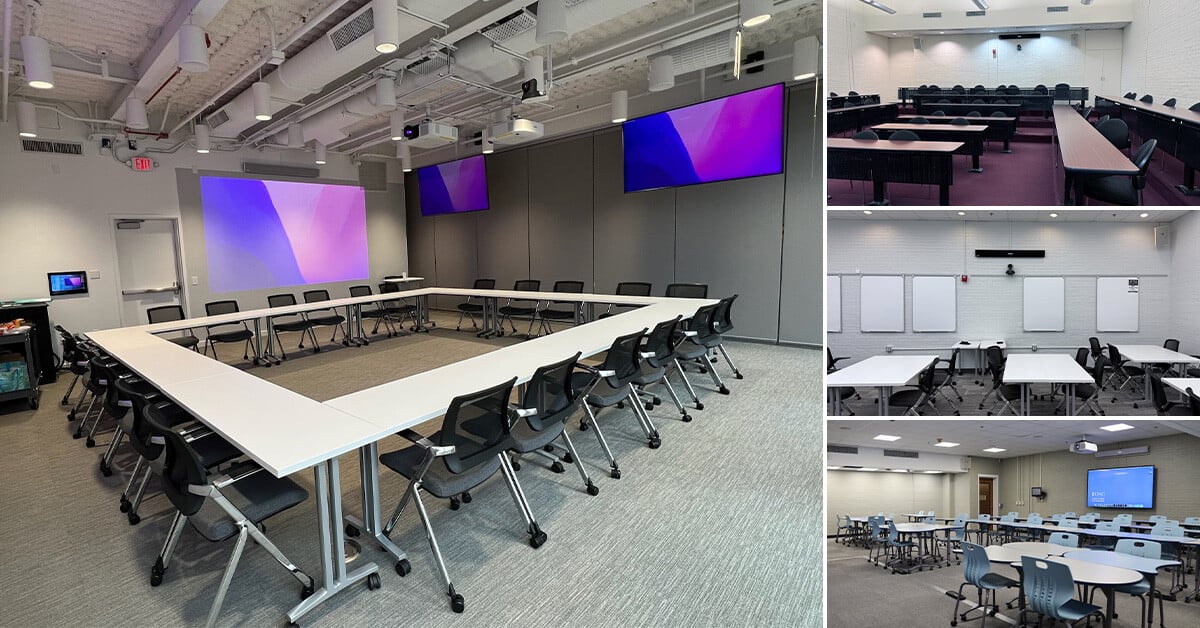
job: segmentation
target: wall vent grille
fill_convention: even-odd
[[[849,454],[854,455],[858,454],[858,447],[832,444],[827,444],[827,452],[830,453]]]
[[[349,45],[373,30],[373,9],[368,9],[351,20],[341,27],[329,32],[328,36],[335,50],[340,50]]]
[[[882,454],[886,457],[894,457],[901,458],[916,459],[921,456],[918,452],[899,450],[885,449]]]
[[[26,152],[34,152],[83,156],[82,143],[28,139],[22,139],[22,149]]]

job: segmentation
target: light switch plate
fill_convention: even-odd
[[[99,279],[101,275],[99,270],[94,269],[88,271],[88,275],[89,279]]]
[[[198,276],[191,276],[191,286],[198,286]]]

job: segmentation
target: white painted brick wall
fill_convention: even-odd
[[[1200,23],[1200,3],[1195,0],[1143,0],[1135,5],[1135,18],[1125,30],[1121,94],[1132,91],[1142,95],[1150,92],[1158,104],[1172,97],[1178,98],[1178,106],[1186,108],[1200,100],[1200,74],[1195,71],[1200,58],[1200,40],[1195,29]]]
[[[1171,224],[1171,320],[1171,330],[1175,337],[1181,341],[1181,350],[1190,354],[1200,354],[1200,212],[1192,212]]]
[[[885,346],[912,348],[944,348],[963,338],[997,336],[1016,346],[1086,347],[1088,336],[1099,335],[1102,340],[1159,344],[1177,330],[1171,319],[1173,293],[1171,251],[1155,249],[1151,223],[1042,223],[840,220],[830,219],[827,231],[827,272],[842,276],[842,331],[828,334],[828,343],[836,355],[852,357],[843,365],[883,353]],[[905,279],[905,333],[860,333],[859,274],[969,275],[969,282],[957,284],[957,332],[948,333],[916,333],[911,331],[911,277]],[[1095,324],[1095,275],[1141,276],[1139,332],[1097,334]],[[1024,332],[1023,325],[1021,276],[1066,276],[1066,330],[1062,332]],[[1046,249],[1046,258],[1012,260],[1017,276],[1004,276],[1007,260],[974,258],[975,248],[1025,248]]]
[[[866,6],[854,0],[829,0],[826,10],[828,27],[825,42],[827,61],[826,83],[828,91],[844,95],[853,90],[863,94],[880,94],[883,99],[894,98],[896,93],[889,76],[889,51],[887,38],[866,33],[861,21],[861,12],[855,5]]]

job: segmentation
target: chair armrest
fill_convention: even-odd
[[[699,335],[697,331],[691,330],[681,330],[681,333],[685,336],[690,338],[695,337]]]
[[[577,364],[576,366],[588,372],[603,378],[610,377],[615,377],[616,372],[611,370],[602,370],[583,364]]]
[[[456,451],[454,446],[441,446],[437,445],[425,437],[411,429],[407,429],[397,433],[397,434],[428,450],[435,458],[452,454]]]
[[[510,412],[517,417],[522,418],[536,415],[538,411],[536,408],[522,408],[514,406],[510,406]]]
[[[262,467],[251,461],[246,461],[241,463],[236,464],[226,471],[226,473],[212,480],[211,486],[219,490],[220,489],[264,470]],[[205,495],[211,494],[208,486],[198,487],[194,485],[189,485],[189,493]],[[196,488],[205,489],[201,492],[196,492]]]
[[[656,353],[652,352],[639,352],[641,358],[644,359],[649,359],[654,358],[656,357]]]

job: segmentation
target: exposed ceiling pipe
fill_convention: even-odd
[[[2,119],[6,124],[8,121],[8,115],[9,91],[11,68],[11,59],[10,40],[12,21],[12,0],[4,0],[3,15],[3,38],[2,42],[3,50],[3,59],[2,63],[3,69],[2,86]]]

